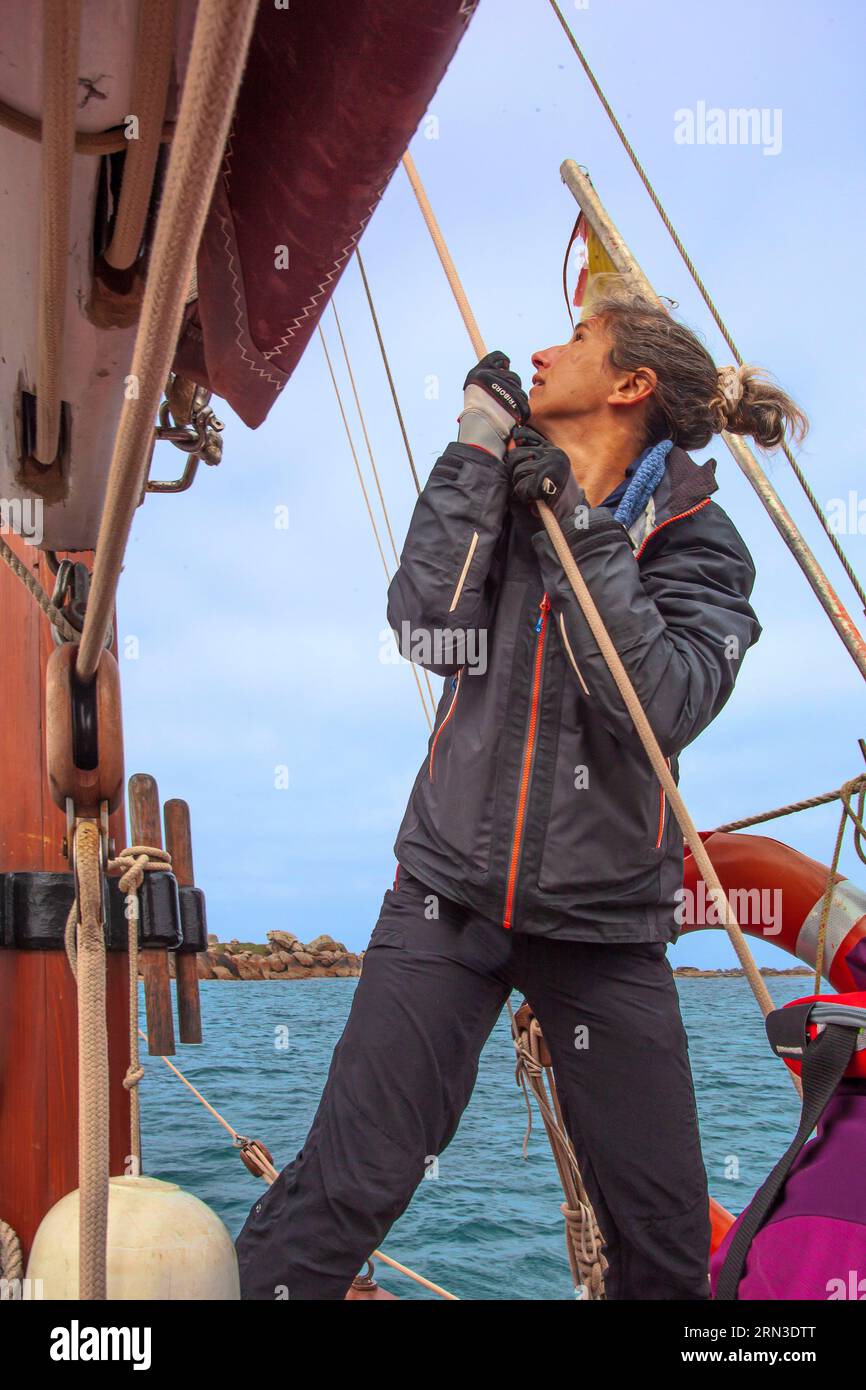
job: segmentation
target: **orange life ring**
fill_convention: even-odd
[[[781,842],[768,837],[728,832],[701,832],[701,837],[745,935],[774,943],[808,966],[815,966],[819,922],[829,871],[827,867]],[[837,875],[827,924],[822,971],[835,991],[842,994],[866,988],[866,892],[843,876]],[[722,918],[706,884],[697,871],[691,851],[685,847],[683,897],[677,911],[682,933],[708,928],[722,928]]]
[[[818,929],[830,869],[780,841],[764,836],[724,832],[701,832],[701,837],[745,935],[772,942],[808,966],[815,966]],[[843,876],[837,875],[827,924],[822,971],[838,994],[866,988],[866,893]],[[682,934],[707,928],[723,929],[722,917],[686,845],[682,897],[677,912]],[[736,1217],[710,1197],[711,1254],[717,1250]]]

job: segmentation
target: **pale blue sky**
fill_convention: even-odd
[[[164,798],[183,795],[191,805],[198,882],[206,889],[210,926],[222,938],[263,939],[268,928],[289,928],[306,940],[325,930],[358,950],[365,944],[394,871],[393,839],[428,737],[410,669],[381,661],[386,587],[317,336],[266,424],[252,433],[225,409],[225,462],[181,497],[150,496],[137,515],[118,602],[121,638],[138,637],[140,657],[122,662],[129,771],[153,772]],[[864,9],[858,0],[817,5],[796,0],[731,0],[687,6],[679,0],[591,2],[563,8],[746,358],[769,366],[813,418],[802,462],[822,503],[859,487],[864,438],[861,250],[865,223]],[[560,264],[576,209],[557,172],[564,157],[583,164],[658,291],[679,300],[681,317],[702,331],[720,364],[731,359],[545,0],[484,0],[429,110],[438,118],[438,139],[417,135],[411,147],[489,347],[504,348],[526,379],[532,351],[567,336]],[[701,828],[831,788],[861,769],[862,681],[734,461],[716,441],[720,490],[716,498],[736,521],[757,563],[753,603],[765,628],[725,712],[682,758],[682,791]],[[424,477],[455,431],[463,378],[474,357],[402,169],[398,170],[361,243],[419,469]],[[354,261],[336,293],[398,542],[401,546],[415,496]],[[781,151],[767,156],[759,146],[681,145],[674,140],[676,110],[708,106],[781,110]],[[864,615],[780,454],[769,462],[770,475],[857,619]],[[831,855],[838,811],[827,807],[777,824],[776,835],[825,863]],[[736,963],[723,933],[702,932],[672,949],[673,963]],[[369,470],[330,309],[323,318],[367,477]],[[154,474],[177,475],[180,456],[166,444],[157,449]],[[844,541],[858,572],[866,573],[866,540],[855,534]],[[847,850],[842,869],[866,884],[866,868]],[[760,963],[784,964],[776,947],[758,944]],[[274,508],[288,507],[289,529],[275,529]],[[288,766],[288,789],[274,787],[274,768]],[[440,398],[429,400],[424,385],[435,374]]]

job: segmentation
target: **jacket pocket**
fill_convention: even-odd
[[[540,889],[551,892],[629,902],[635,892],[644,901],[647,873],[663,860],[668,800],[642,749],[634,755],[601,729],[569,726],[564,722],[560,730],[548,815],[537,880]]]

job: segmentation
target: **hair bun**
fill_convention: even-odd
[[[735,414],[744,394],[744,381],[741,367],[731,365],[720,368],[717,373],[719,393],[727,408],[727,412],[731,417]]]

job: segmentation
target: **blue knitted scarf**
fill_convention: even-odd
[[[626,491],[614,513],[615,519],[628,529],[642,512],[664,475],[668,455],[673,446],[673,440],[665,439],[650,446],[639,456],[636,468]]]

